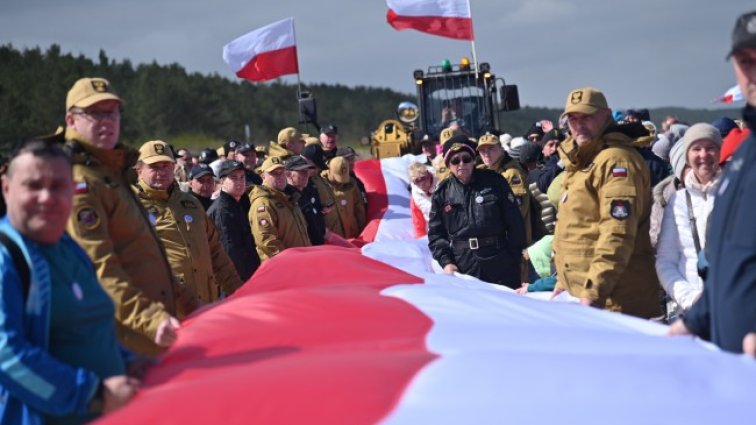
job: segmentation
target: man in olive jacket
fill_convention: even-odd
[[[76,183],[72,213],[66,230],[87,253],[94,264],[100,282],[115,303],[118,338],[124,346],[139,354],[156,355],[176,340],[179,323],[175,316],[192,312],[198,305],[192,294],[176,282],[160,242],[143,208],[132,191],[126,177],[137,156],[135,152],[119,144],[121,99],[113,92],[108,81],[101,78],[82,78],[76,82],[68,93],[66,104],[66,148],[72,157],[74,179]]]
[[[141,202],[147,210],[150,218],[165,248],[171,268],[181,284],[190,288],[202,303],[212,303],[218,299],[220,288],[228,296],[242,284],[234,266],[220,242],[219,234],[213,221],[208,218],[203,207],[195,197],[180,190],[174,176],[175,161],[169,145],[162,141],[151,141],[142,145],[136,168],[139,179],[134,189]]]
[[[603,93],[593,88],[580,88],[572,91],[567,98],[565,113],[572,136],[559,146],[560,155],[566,165],[554,241],[555,260],[558,276],[555,292],[566,290],[584,304],[646,318],[661,316],[660,289],[654,266],[654,254],[650,244],[649,223],[651,195],[649,170],[639,153],[632,147],[632,140],[615,124]]]

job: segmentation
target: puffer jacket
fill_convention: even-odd
[[[650,236],[652,247],[656,250],[663,219],[665,208],[670,198],[678,189],[682,187],[673,174],[660,182],[654,187],[652,193],[653,197],[653,201],[650,219]]]
[[[699,277],[697,268],[698,256],[693,237],[686,196],[686,190],[690,195],[698,234],[702,250],[706,245],[706,231],[708,219],[714,205],[718,178],[704,186],[699,184],[692,172],[686,176],[686,187],[674,193],[670,199],[664,211],[655,264],[661,285],[665,290],[683,310],[688,310],[703,289],[703,280]]]

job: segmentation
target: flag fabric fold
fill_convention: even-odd
[[[238,77],[252,81],[261,82],[267,81],[283,75],[299,73],[294,26],[294,19],[290,17],[257,29],[239,37],[224,46],[223,51],[223,59],[235,73]]]
[[[387,13],[387,23],[397,30],[412,29],[434,35],[463,40],[474,40],[471,12],[469,0],[387,0],[387,5],[389,9]]]
[[[723,103],[731,103],[741,101],[744,99],[739,85],[735,85],[735,86],[729,89],[719,98],[718,97],[718,102]]]

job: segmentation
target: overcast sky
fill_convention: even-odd
[[[414,93],[412,70],[438,64],[446,57],[455,62],[463,56],[470,56],[470,43],[432,36],[414,31],[396,31],[385,22],[386,2],[377,0],[0,0],[0,44],[12,43],[16,48],[40,46],[43,50],[55,42],[65,51],[96,58],[101,48],[113,59],[130,59],[134,64],[156,60],[159,64],[179,63],[191,72],[214,73],[236,79],[221,58],[223,45],[244,33],[286,17],[294,16],[302,82],[387,87],[406,93]],[[561,107],[569,90],[587,85],[602,89],[614,108],[674,106],[713,107],[712,100],[735,84],[731,64],[725,61],[736,16],[755,8],[754,0],[471,0],[478,61],[489,62],[495,74],[518,86],[522,105]],[[295,75],[284,79],[295,83]]]

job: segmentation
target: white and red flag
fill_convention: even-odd
[[[240,78],[260,82],[267,81],[283,75],[299,73],[294,26],[294,19],[290,17],[252,31],[237,38],[224,46],[223,51],[223,59]]]
[[[398,30],[412,29],[431,34],[461,40],[474,40],[471,12],[469,0],[387,0],[387,5],[389,9],[387,13],[387,22],[393,27]]]
[[[735,86],[729,89],[719,98],[717,100],[722,103],[731,103],[741,101],[744,99],[739,85],[735,85]]]

